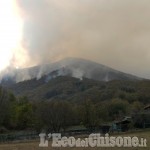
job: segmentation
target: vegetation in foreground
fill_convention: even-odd
[[[130,116],[133,118],[132,122],[128,128],[144,128],[150,125],[150,112],[138,113],[143,112],[143,108],[149,104],[150,100],[150,81],[121,81],[101,82],[85,79],[82,82],[78,79],[67,77],[58,77],[57,79],[51,80],[47,83],[37,86],[38,89],[28,92],[27,96],[17,96],[8,91],[3,88],[0,88],[0,133],[5,133],[10,131],[19,130],[27,130],[25,129],[35,130],[39,132],[43,129],[49,132],[56,132],[65,131],[72,126],[85,126],[88,130],[92,131],[96,128],[103,124],[109,124],[113,122],[121,119],[125,116]],[[32,97],[28,96],[29,93],[34,93],[35,96],[41,98],[36,101],[32,100]],[[41,92],[45,92],[45,95],[48,99],[43,100],[41,97]],[[19,83],[27,87],[30,85],[23,83]]]

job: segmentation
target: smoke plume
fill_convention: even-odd
[[[23,27],[22,48],[26,51],[26,58],[28,58],[24,67],[33,64],[42,64],[52,62],[70,56],[90,59],[109,66],[119,70],[140,76],[150,78],[149,63],[150,65],[150,21],[149,17],[150,11],[150,0],[77,0],[16,0],[17,5],[24,24]]]

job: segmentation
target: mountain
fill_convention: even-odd
[[[1,85],[10,90],[17,96],[26,96],[30,99],[34,101],[39,100],[64,100],[81,101],[85,98],[89,98],[93,100],[105,100],[112,98],[117,95],[124,95],[124,91],[120,93],[121,89],[123,89],[133,95],[138,93],[138,88],[136,92],[137,85],[138,83],[139,89],[146,86],[144,82],[144,86],[142,84],[144,80],[135,76],[118,71],[108,67],[88,60],[76,58],[67,58],[60,61],[51,64],[47,64],[23,69],[12,70],[11,73],[7,72],[2,79]],[[147,80],[146,83],[150,83]]]
[[[75,58],[67,58],[60,61],[54,63],[37,66],[29,68],[21,69],[14,69],[10,71],[8,71],[1,77],[2,79],[1,81],[3,85],[8,85],[20,82],[27,80],[36,79],[38,80],[44,76],[46,76],[45,81],[46,82],[47,82],[52,79],[59,76],[68,76],[78,78],[81,80],[84,78],[86,78],[101,81],[121,80],[141,80],[141,78],[137,77],[136,76],[121,72],[111,68],[104,65],[99,64],[95,62],[83,59]]]

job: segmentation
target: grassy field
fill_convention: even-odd
[[[49,147],[47,148],[40,148],[39,145],[39,141],[31,141],[27,143],[18,143],[4,144],[0,144],[0,150],[62,150],[60,149],[64,150],[68,149],[67,150],[71,149],[72,150],[77,150],[75,149],[81,150],[85,149],[89,150],[93,149],[91,150],[142,150],[147,149],[145,150],[150,150],[150,131],[138,131],[140,132],[135,132],[129,133],[119,134],[115,136],[136,136],[140,138],[146,138],[147,140],[147,148],[137,148],[139,147],[135,148],[89,148],[91,147],[87,148],[52,148],[51,146],[51,142],[49,142]]]

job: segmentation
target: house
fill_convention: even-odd
[[[128,116],[125,117],[122,119],[118,121],[113,122],[112,127],[111,125],[111,130],[109,131],[113,132],[117,131],[118,132],[124,132],[129,130],[130,125],[132,121],[132,118],[130,117],[126,117]]]
[[[148,106],[144,107],[145,112],[146,111],[150,111],[150,105],[146,105]]]

